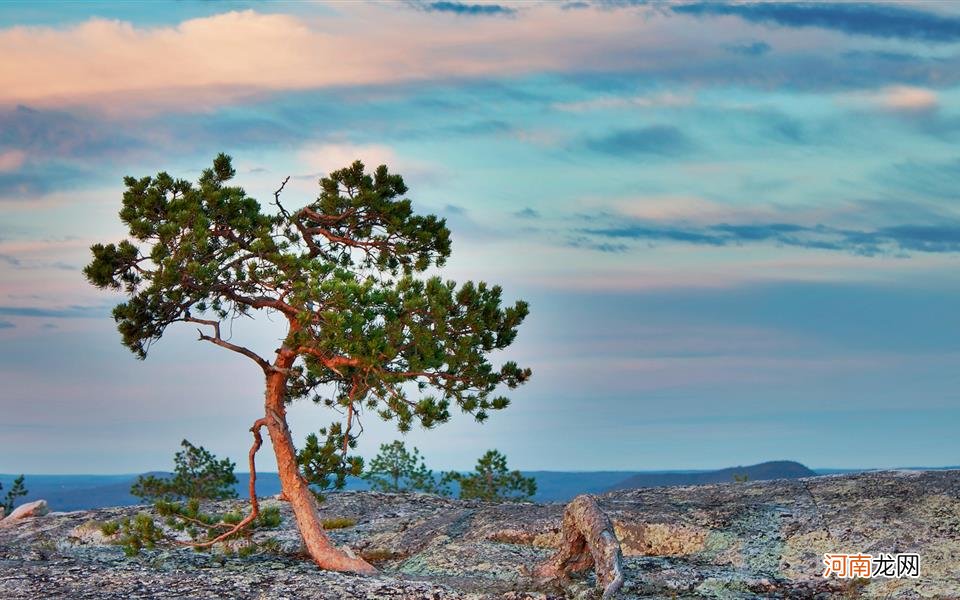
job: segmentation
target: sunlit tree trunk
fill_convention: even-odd
[[[376,569],[361,558],[351,556],[332,545],[323,528],[317,509],[316,500],[300,473],[296,457],[296,452],[286,420],[286,411],[284,399],[287,376],[285,369],[289,369],[296,357],[294,353],[282,348],[275,364],[278,369],[267,376],[265,403],[266,423],[276,457],[281,487],[284,496],[290,503],[307,552],[313,561],[322,569],[368,574],[375,573]]]

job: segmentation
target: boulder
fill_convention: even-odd
[[[17,507],[6,517],[0,522],[0,526],[4,527],[12,525],[21,520],[27,518],[46,515],[49,511],[49,509],[46,501],[41,499],[36,501],[23,504]]]

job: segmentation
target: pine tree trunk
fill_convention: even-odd
[[[361,558],[352,556],[333,546],[324,531],[317,509],[316,500],[300,473],[292,438],[286,420],[284,398],[286,375],[282,372],[270,374],[267,378],[265,405],[267,426],[276,457],[282,492],[291,505],[298,528],[309,556],[321,569],[369,574],[375,573],[376,569]],[[280,356],[277,361],[282,369],[291,365],[282,365],[284,356]],[[292,364],[294,356],[288,360]]]

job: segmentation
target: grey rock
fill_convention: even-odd
[[[279,553],[240,557],[194,551],[171,544],[128,559],[98,525],[152,509],[144,506],[49,514],[0,529],[0,598],[14,600],[53,598],[112,600],[129,599],[372,599],[553,600],[592,597],[592,575],[563,587],[535,585],[529,574],[533,566],[550,556],[560,528],[563,505],[470,503],[420,494],[332,493],[321,507],[322,518],[353,518],[357,525],[328,532],[334,542],[374,561],[381,574],[365,577],[320,571],[299,555],[300,542],[287,504],[267,498],[263,505],[280,505],[283,521],[277,530],[256,532],[257,539],[272,537],[279,543]],[[619,598],[745,599],[750,598],[955,598],[960,590],[960,471],[897,472],[893,471],[802,479],[615,491],[598,497],[600,507],[611,517],[623,547],[626,581]],[[921,555],[921,576],[917,579],[872,579],[859,582],[821,578],[823,552],[915,552]],[[247,510],[242,501],[223,501],[210,508]]]

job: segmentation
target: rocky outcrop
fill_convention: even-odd
[[[564,506],[467,502],[421,495],[344,492],[329,495],[321,510],[323,518],[355,519],[355,526],[330,531],[333,540],[376,564],[381,573],[371,578],[319,571],[297,554],[300,544],[286,504],[268,498],[263,506],[280,505],[284,521],[279,529],[256,534],[276,539],[278,552],[241,558],[166,546],[128,559],[98,524],[134,514],[146,507],[128,507],[28,517],[0,530],[0,598],[15,600],[42,598],[114,599],[137,598],[337,599],[346,598],[473,599],[549,599],[591,597],[595,584],[592,573],[564,588],[538,585],[530,574],[533,568],[555,554],[560,538]],[[960,583],[960,471],[928,472],[883,472],[789,480],[617,491],[596,498],[621,541],[625,582],[617,598],[745,599],[750,598],[957,598]],[[917,553],[921,556],[920,578],[852,580],[822,579],[824,552]]]
[[[49,511],[46,500],[39,500],[23,504],[17,507],[7,516],[0,521],[0,527],[8,527],[14,525],[22,519],[46,515]]]

